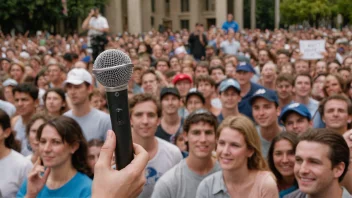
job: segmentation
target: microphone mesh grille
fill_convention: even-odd
[[[114,49],[110,49],[101,53],[96,59],[94,63],[93,70],[97,80],[105,87],[114,87],[121,86],[127,84],[130,79],[133,72],[133,67],[132,62],[128,55],[123,52],[119,50]],[[94,71],[94,69],[100,69],[113,67],[121,65],[121,66],[110,70],[102,71]],[[131,65],[125,65],[129,63]]]

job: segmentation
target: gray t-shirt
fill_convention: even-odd
[[[178,147],[164,140],[157,137],[156,137],[158,144],[158,150],[155,156],[148,162],[145,173],[146,174],[146,178],[147,180],[145,184],[142,192],[139,196],[139,198],[147,198],[151,197],[155,185],[158,179],[165,173],[180,162],[183,158],[181,152]]]
[[[297,190],[291,193],[284,196],[283,198],[308,198],[308,195],[302,192],[298,189]],[[352,198],[352,197],[348,191],[343,187],[342,186],[343,191],[342,196],[341,198]]]
[[[152,198],[169,198],[192,197],[196,197],[197,188],[201,181],[206,177],[211,174],[221,170],[220,165],[216,162],[212,170],[205,175],[199,175],[190,170],[187,164],[185,159],[178,164],[170,170],[163,175],[157,182],[155,186],[153,191]]]
[[[257,131],[260,138],[261,144],[261,151],[264,158],[266,158],[268,155],[268,153],[271,143],[272,142],[268,141],[262,137],[260,130],[260,126],[256,126]]]
[[[17,152],[11,149],[11,153],[7,156],[0,160],[0,168],[1,166],[0,173],[0,197],[3,198],[11,198],[16,197],[16,195],[27,175],[31,170],[33,166],[30,160],[27,159],[23,156]]]
[[[77,121],[83,131],[83,133],[87,141],[89,141],[92,139],[97,139],[104,140],[106,135],[107,131],[112,129],[111,122],[109,114],[106,113],[101,111],[94,108],[92,108],[90,112],[86,115],[81,117],[74,116],[71,110],[65,113],[64,115],[72,118],[76,121]]]

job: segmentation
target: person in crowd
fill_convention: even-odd
[[[4,89],[4,97],[6,101],[11,103],[14,104],[15,104],[14,96],[13,92],[13,88],[17,86],[20,83],[18,83],[13,79],[9,78],[5,80],[2,84],[2,85]]]
[[[300,60],[296,60],[294,64],[294,69],[296,74],[305,74],[310,72],[309,63],[306,61],[302,59],[298,59]]]
[[[214,80],[208,75],[200,75],[196,80],[195,86],[198,92],[199,91],[204,96],[205,100],[205,104],[204,108],[208,109],[210,111],[215,115],[219,115],[221,109],[217,108],[215,103],[216,98],[212,98],[215,93],[216,88],[215,87],[216,85]]]
[[[216,142],[215,136],[216,138],[217,121],[215,116],[207,110],[203,109],[198,109],[189,115],[185,121],[183,129],[184,136],[187,140],[189,149],[189,156],[164,174],[157,182],[153,191],[152,198],[191,197],[196,197],[197,188],[200,182],[209,175],[220,170],[220,167],[216,160],[212,157],[212,153],[215,148]]]
[[[187,110],[189,114],[198,109],[204,108],[205,103],[205,99],[202,93],[196,90],[198,89],[194,88],[191,88],[187,94],[185,100],[185,105]]]
[[[83,131],[84,136],[88,142],[92,139],[105,139],[106,131],[112,128],[110,118],[110,116],[106,113],[91,107],[89,100],[89,95],[92,91],[92,77],[90,73],[85,69],[75,68],[68,73],[66,81],[64,82],[67,93],[71,103],[72,109],[63,114],[72,118],[79,124]]]
[[[178,110],[180,106],[181,103],[180,98],[181,97],[177,89],[173,87],[164,87],[161,91],[160,96],[160,100],[162,112],[162,117],[161,115],[160,123],[156,131],[155,135],[160,138],[166,141],[171,142],[171,140],[172,136],[181,131],[182,131],[182,126],[184,122],[184,119],[178,115]]]
[[[297,103],[291,103],[283,108],[279,117],[279,120],[283,123],[286,130],[298,134],[300,134],[305,132],[312,127],[311,115],[309,111],[303,104]]]
[[[251,105],[254,119],[257,124],[256,129],[260,138],[261,144],[261,151],[263,156],[266,157],[268,156],[268,151],[272,141],[274,138],[276,136],[284,130],[278,123],[278,117],[280,113],[280,109],[278,106],[278,99],[275,93],[271,92],[270,90],[262,89],[258,89],[253,95],[250,100]]]
[[[222,170],[215,173],[207,177],[199,184],[196,197],[200,198],[205,197],[237,197],[235,196],[247,197],[274,198],[279,197],[277,186],[274,178],[268,168],[265,160],[261,153],[260,139],[252,121],[248,118],[244,116],[231,116],[224,120],[217,129],[217,141],[216,154]]]
[[[89,95],[89,99],[91,107],[92,107],[104,112],[108,112],[108,110],[105,106],[104,104],[105,102],[104,96],[100,90],[98,89],[94,89]]]
[[[194,78],[196,79],[201,75],[207,75],[211,74],[209,72],[209,63],[206,61],[200,61],[200,63],[199,61],[195,67],[195,73]]]
[[[338,73],[334,73],[326,76],[325,80],[324,87],[323,89],[326,96],[330,96],[334,94],[343,94],[343,92],[345,89],[345,81]]]
[[[16,112],[16,107],[11,103],[5,100],[4,91],[3,87],[0,86],[0,109],[4,110],[9,116],[10,118],[14,116]]]
[[[284,132],[277,135],[273,140],[271,145],[269,149],[268,158],[268,164],[270,169],[275,176],[277,180],[277,185],[279,190],[279,194],[280,198],[282,198],[286,195],[298,189],[297,181],[296,181],[294,173],[295,155],[295,150],[298,142],[298,138],[296,134],[288,132]]]
[[[67,108],[66,99],[66,95],[64,90],[60,88],[49,88],[45,93],[43,97],[44,102],[45,110],[48,115],[56,117],[61,115],[65,112]]]
[[[181,99],[184,100],[186,96],[189,91],[193,86],[193,81],[191,77],[189,75],[180,73],[180,74],[175,75],[172,81],[172,83],[177,89],[180,94]]]
[[[338,69],[338,74],[342,77],[344,81],[347,81],[351,74],[351,68],[347,67],[342,67]]]
[[[233,16],[230,12],[227,16],[227,21],[223,23],[222,28],[225,32],[229,31],[229,29],[231,29],[235,32],[238,32],[239,30],[239,26],[237,22],[233,20]]]
[[[196,23],[195,30],[189,37],[188,42],[190,45],[190,52],[196,60],[200,60],[205,59],[205,47],[206,47],[208,42],[207,39],[206,35],[204,33],[204,28],[203,24]]]
[[[21,147],[20,142],[16,141],[14,133],[11,128],[10,118],[6,112],[0,109],[0,165],[1,169],[0,190],[0,196],[5,198],[8,197],[15,197],[20,187],[27,176],[27,175],[31,170],[33,166],[31,162],[19,153]]]
[[[241,100],[240,93],[241,93],[241,89],[239,84],[236,80],[232,79],[225,79],[220,83],[219,88],[219,94],[222,105],[222,108],[220,113],[217,117],[219,123],[221,123],[224,119],[228,118],[227,117],[240,115],[238,108],[239,101]]]
[[[276,88],[277,94],[279,101],[279,107],[282,108],[287,105],[291,103],[293,98],[293,92],[292,94],[293,86],[293,79],[292,75],[284,73],[279,75],[278,76],[276,80]]]
[[[40,157],[35,163],[33,168],[17,193],[17,197],[87,197],[91,196],[91,189],[92,181],[89,177],[91,174],[91,170],[88,165],[88,147],[81,128],[77,122],[73,119],[65,116],[61,116],[48,121],[41,125],[38,130],[36,136],[39,141],[39,153]],[[40,175],[41,171],[44,174]]]
[[[35,114],[39,103],[38,98],[38,88],[31,84],[27,83],[17,85],[13,90],[13,93],[15,101],[15,105],[17,110],[17,116],[13,117],[11,121],[13,129],[16,133],[16,139],[21,140],[21,153],[26,156],[30,154],[30,148],[26,139],[26,127],[33,114]]]
[[[318,101],[321,101],[324,97],[325,99],[324,86],[326,78],[326,73],[320,73],[316,75],[316,76],[313,80],[312,93],[311,91],[312,98]]]
[[[31,118],[26,127],[26,137],[28,141],[32,153],[25,158],[29,159],[33,165],[37,160],[39,157],[39,142],[36,137],[37,132],[40,126],[48,121],[51,117],[45,114],[41,113],[35,113]]]
[[[23,63],[18,61],[17,62],[13,62],[10,67],[9,70],[10,77],[16,81],[18,83],[22,83],[23,80],[25,76],[25,67]]]
[[[213,79],[215,82],[217,86],[225,79],[226,79],[225,70],[223,66],[219,65],[218,66],[214,66],[210,67],[209,71],[210,75]]]
[[[99,158],[99,154],[102,147],[104,143],[102,140],[98,139],[93,139],[88,142],[88,164],[90,168],[92,173],[94,173],[94,169],[95,165],[97,162]]]
[[[52,88],[63,88],[63,83],[64,79],[63,76],[65,72],[65,71],[64,67],[56,62],[52,62],[47,65],[47,69],[49,76],[49,87]]]
[[[342,135],[343,134],[348,130],[348,125],[351,121],[352,110],[352,106],[351,102],[346,96],[342,95],[333,95],[326,98],[320,103],[319,109],[321,116],[322,114],[322,119],[326,126],[326,128],[336,132]]]
[[[319,128],[321,129],[315,129],[303,134],[299,137],[299,141],[296,148],[294,172],[299,188],[300,189],[286,196],[287,198],[306,197],[318,198],[333,197],[339,197],[346,198],[351,197],[350,193],[344,188],[340,184],[348,170],[349,165],[350,151],[346,142],[342,136],[329,129]]]
[[[154,70],[153,69],[150,69],[146,70],[142,73],[141,78],[142,85],[141,86],[143,90],[144,93],[149,93],[154,95],[158,95],[159,91],[160,91],[159,86],[160,80],[158,76]]]
[[[161,112],[161,108],[156,97],[147,93],[134,95],[129,102],[130,119],[132,130],[132,134],[133,142],[142,146],[149,154],[149,161],[146,168],[146,172],[145,176],[147,180],[142,192],[139,196],[140,198],[149,197],[151,196],[156,182],[162,175],[181,161],[182,157],[181,151],[174,145],[162,139],[155,136],[157,128],[160,122]]]
[[[220,48],[224,54],[229,55],[237,55],[239,50],[240,50],[241,46],[240,42],[235,39],[235,29],[234,31],[231,27],[227,32],[227,39],[222,41],[220,44]]]

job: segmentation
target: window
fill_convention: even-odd
[[[181,25],[181,29],[189,29],[189,20],[182,20],[180,21]]]
[[[189,0],[181,0],[181,12],[189,12]]]
[[[155,0],[151,0],[151,10],[153,14],[155,11]]]
[[[215,11],[215,4],[214,0],[204,0],[204,11]]]

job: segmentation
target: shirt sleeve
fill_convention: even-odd
[[[279,194],[278,190],[277,185],[272,175],[270,174],[269,174],[263,178],[261,187],[260,192],[261,190],[262,194],[261,198],[279,198]]]

